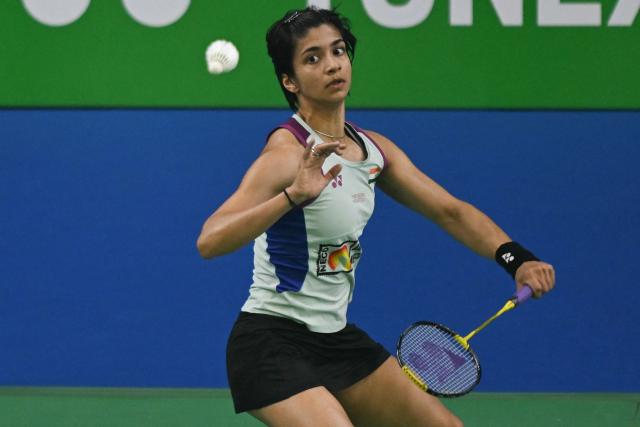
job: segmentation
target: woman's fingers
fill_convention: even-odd
[[[328,182],[336,178],[339,174],[342,169],[342,165],[340,164],[336,164],[325,174],[325,178],[327,182]]]
[[[340,154],[340,150],[344,148],[344,143],[338,142],[323,142],[318,145],[312,135],[307,140],[307,145],[304,150],[297,177],[289,188],[289,192],[294,195],[296,199],[300,198],[305,200],[317,197],[330,181],[336,178],[342,170],[342,166],[338,163],[333,166],[325,173],[323,173],[322,167],[326,158],[332,153]]]
[[[539,261],[528,261],[521,265],[516,272],[516,282],[518,289],[525,284],[529,285],[533,291],[535,297],[538,298],[552,290],[555,284],[555,272],[552,265]]]
[[[304,160],[310,159],[316,163],[322,164],[324,162],[324,158],[328,157],[331,153],[338,152],[344,148],[344,144],[340,142],[325,142],[317,143],[313,136],[309,136],[303,157]]]

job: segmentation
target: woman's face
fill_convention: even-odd
[[[332,25],[324,24],[309,30],[306,36],[298,40],[294,51],[293,62],[294,76],[283,76],[283,83],[286,89],[297,95],[300,107],[306,103],[342,103],[350,90],[351,82],[351,63],[347,53],[345,44],[339,31]]]

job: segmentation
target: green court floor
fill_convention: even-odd
[[[0,427],[91,427],[105,426],[113,427],[214,426],[229,427],[262,425],[247,415],[234,415],[228,390],[214,389],[44,388],[24,388],[0,387]],[[540,393],[475,393],[465,397],[443,402],[461,417],[467,427],[545,427],[550,426],[575,427],[640,427],[640,394],[596,394],[578,393],[562,394]]]

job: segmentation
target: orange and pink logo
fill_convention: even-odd
[[[351,264],[350,253],[346,243],[341,248],[335,251],[331,252],[328,256],[328,265],[332,270],[336,270],[340,266],[346,270],[351,270],[352,266]]]
[[[335,274],[347,272],[351,272],[354,268],[361,255],[361,248],[358,241],[348,241],[338,245],[320,245],[318,254],[317,267],[317,274],[322,275]]]

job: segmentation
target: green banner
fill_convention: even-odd
[[[0,107],[286,107],[264,45],[266,28],[288,9],[304,7],[308,4],[339,5],[339,10],[350,18],[358,41],[349,106],[371,108],[481,108],[640,109],[640,0],[493,0],[489,1],[455,0],[187,0],[5,0],[0,3]],[[241,53],[238,67],[230,73],[211,75],[206,68],[205,49],[215,39],[230,39]]]

